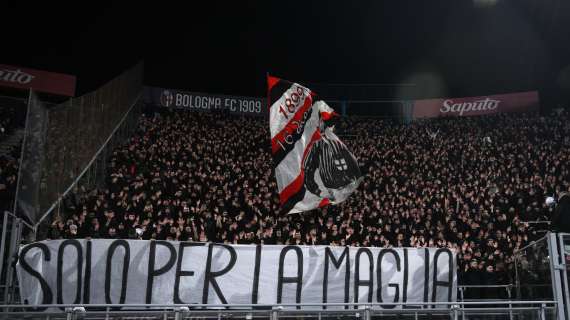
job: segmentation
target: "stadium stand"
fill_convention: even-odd
[[[8,97],[0,97],[0,142],[4,140],[8,137],[18,128],[23,128],[25,123],[26,105],[22,101]]]
[[[0,212],[4,212],[4,210],[11,210],[14,200],[16,189],[17,178],[18,172],[18,164],[17,157],[18,149],[20,148],[15,148],[10,154],[6,155],[0,155]]]
[[[77,191],[67,198],[63,210],[53,221],[48,234],[49,239],[70,238],[116,238],[205,241],[245,244],[252,243],[275,244],[310,244],[394,247],[449,247],[458,250],[460,283],[471,285],[512,284],[513,253],[543,235],[553,209],[545,204],[544,198],[570,189],[570,120],[567,113],[545,116],[528,114],[416,121],[410,125],[370,118],[344,118],[337,125],[337,130],[355,153],[366,176],[359,190],[345,203],[298,215],[280,214],[268,139],[268,128],[265,120],[245,117],[231,117],[221,114],[163,111],[141,117],[138,129],[128,142],[114,150],[110,159],[110,171],[104,188]]]
[[[8,97],[0,96],[0,214],[6,210],[11,210],[14,200],[18,170],[18,164],[21,149],[20,147],[23,136],[23,129],[25,124],[26,108],[25,100]]]

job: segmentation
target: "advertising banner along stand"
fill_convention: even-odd
[[[537,111],[539,107],[539,95],[537,91],[523,92],[474,97],[415,100],[413,107],[413,119],[422,118],[460,116],[469,116],[486,115],[500,113]]]
[[[44,71],[7,65],[0,64],[0,86],[24,89],[32,89],[36,91],[48,93],[63,96],[69,96],[71,97],[75,95],[76,77],[71,75]]]
[[[437,302],[456,302],[457,281],[455,253],[445,248],[395,248],[391,249],[347,247],[278,245],[230,245],[187,242],[101,239],[97,240],[55,240],[39,242],[23,246],[20,251],[17,266],[22,301],[27,304],[252,304],[368,303],[385,303],[381,308],[402,308],[392,303]],[[349,306],[327,306],[328,309],[341,309]],[[314,306],[303,309],[325,308]]]
[[[256,97],[247,97],[200,93],[184,91],[173,89],[166,89],[154,87],[145,87],[145,102],[149,104],[166,108],[182,109],[192,111],[205,112],[222,111],[226,111],[232,114],[258,116],[267,116],[268,112],[266,106],[265,99]]]

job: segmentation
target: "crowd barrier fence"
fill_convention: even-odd
[[[152,309],[140,304],[132,305],[101,304],[95,305],[76,305],[70,304],[35,306],[9,305],[0,305],[2,312],[0,319],[11,319],[23,316],[27,319],[64,319],[68,320],[81,319],[87,320],[92,319],[165,319],[181,320],[186,319],[256,319],[260,318],[273,320],[293,318],[298,319],[345,319],[352,318],[366,320],[395,316],[411,319],[450,319],[454,320],[479,319],[490,317],[494,319],[536,319],[545,320],[558,318],[555,301],[484,301],[482,302],[464,302],[460,304],[453,302],[401,303],[341,303],[307,304],[256,305],[248,304],[222,305],[199,304],[191,305],[153,305]],[[50,307],[50,311],[33,311],[37,307]]]

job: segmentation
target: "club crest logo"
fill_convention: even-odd
[[[163,91],[160,98],[161,105],[165,107],[168,107],[172,105],[174,100],[174,96],[173,93],[168,90],[163,90]]]

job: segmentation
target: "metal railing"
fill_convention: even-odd
[[[465,291],[466,291],[470,289],[504,289],[507,298],[510,299],[512,298],[512,290],[515,286],[512,284],[509,284],[505,285],[462,285],[458,286],[458,296],[460,301],[469,301],[465,299]]]
[[[11,212],[5,211],[3,217],[0,238],[0,301],[7,303],[13,301],[14,295],[17,294],[15,283],[16,280],[14,264],[16,260],[17,248],[22,239],[23,229],[32,227],[22,219],[17,217]]]
[[[506,299],[498,299],[499,301],[503,301],[508,304],[509,309],[508,312],[509,318],[510,320],[514,319],[513,306],[511,302],[512,296],[512,290],[514,286],[511,284],[506,285],[470,285],[458,286],[459,300],[462,307],[461,313],[463,318],[465,317],[465,304],[473,301],[482,302],[486,301],[484,297],[481,299],[465,299],[465,291],[472,290],[480,290],[497,289],[497,292],[502,289],[505,290]],[[498,302],[496,300],[492,302]]]
[[[218,305],[204,304],[182,305],[175,304],[165,305],[128,304],[121,305],[111,304],[76,305],[72,304],[48,305],[0,305],[2,312],[0,319],[26,318],[31,319],[172,319],[208,318],[215,319],[245,319],[262,318],[274,320],[281,318],[314,318],[319,319],[333,317],[351,317],[369,320],[374,317],[394,315],[412,317],[416,319],[429,319],[434,316],[445,319],[465,319],[476,316],[489,316],[506,318],[533,319],[556,319],[556,301],[486,301],[484,302],[465,302],[461,305],[455,302],[382,303],[325,303],[303,304],[282,304],[278,305],[268,304],[246,304]],[[37,311],[37,307],[50,308],[45,311]]]

